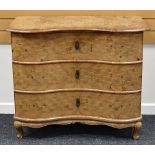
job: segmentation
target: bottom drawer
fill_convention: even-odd
[[[81,92],[75,91],[77,92],[58,92],[42,94],[33,94],[15,93],[16,114],[15,115],[16,117],[34,119],[48,118],[64,116],[76,115],[81,116],[91,116],[108,118],[117,119],[126,119],[135,118],[140,116],[140,109],[141,97],[140,93],[128,94],[114,94],[99,92]]]

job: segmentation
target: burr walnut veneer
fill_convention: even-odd
[[[7,30],[11,31],[12,41],[13,67],[15,98],[15,109],[14,124],[17,130],[17,137],[22,139],[23,135],[22,125],[36,128],[54,124],[66,124],[78,122],[93,125],[106,125],[118,128],[134,127],[133,136],[135,139],[139,139],[139,130],[142,126],[141,119],[141,91],[142,71],[143,31],[147,29],[141,18],[137,17],[128,17],[76,16],[71,16],[65,17],[61,16],[51,17],[29,17],[17,17]]]

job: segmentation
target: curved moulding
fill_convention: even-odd
[[[31,119],[27,118],[23,118],[14,116],[14,119],[18,121],[33,123],[41,123],[54,122],[56,123],[60,121],[66,121],[68,120],[73,121],[74,119],[74,122],[79,122],[83,120],[84,122],[84,120],[87,121],[96,121],[100,122],[113,123],[128,123],[137,122],[141,120],[142,118],[141,116],[139,117],[127,119],[114,119],[95,116],[76,115],[72,115],[68,116],[61,116],[59,117],[45,118]]]
[[[116,62],[108,61],[92,60],[54,60],[50,61],[36,62],[29,62],[15,61],[14,59],[13,63],[15,64],[28,65],[41,65],[48,64],[63,63],[95,63],[106,64],[121,65],[129,65],[136,64],[140,64],[144,61],[141,60],[139,61],[123,62]]]
[[[147,30],[149,29],[145,29],[141,28],[143,29],[139,29],[123,30],[117,30],[107,29],[103,29],[97,28],[99,29],[91,28],[93,29],[86,28],[88,29],[84,28],[76,28],[72,29],[74,28],[70,29],[72,28],[68,29],[56,29],[40,30],[32,30],[34,31],[30,30],[21,30],[13,28],[7,28],[6,31],[17,33],[46,33],[50,32],[48,33],[53,32],[66,32],[70,31],[68,32],[77,31],[90,31],[94,32],[92,31],[103,32],[142,32],[146,30]]]
[[[117,94],[128,94],[139,93],[142,91],[140,90],[124,91],[113,91],[107,90],[93,89],[89,89],[83,88],[81,89],[77,88],[75,89],[60,89],[50,90],[36,91],[20,90],[15,90],[15,93],[19,93],[32,94],[42,94],[51,93],[66,92],[80,92],[78,91],[83,92],[91,92],[102,93]]]

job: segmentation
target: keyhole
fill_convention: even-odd
[[[79,41],[76,41],[75,44],[75,49],[78,50],[79,50],[80,46],[80,45]]]
[[[80,78],[80,71],[78,70],[77,69],[75,73],[75,77],[78,81]]]
[[[80,99],[78,97],[76,100],[76,105],[79,109],[80,105]]]

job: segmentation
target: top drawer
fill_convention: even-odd
[[[14,61],[31,62],[37,62],[57,60],[101,60],[105,61],[124,62],[137,61],[142,60],[142,32],[138,32],[126,33],[127,32],[119,33],[107,32],[85,31],[66,31],[64,32],[60,32],[40,33],[32,34],[12,33],[12,45],[13,57]]]

